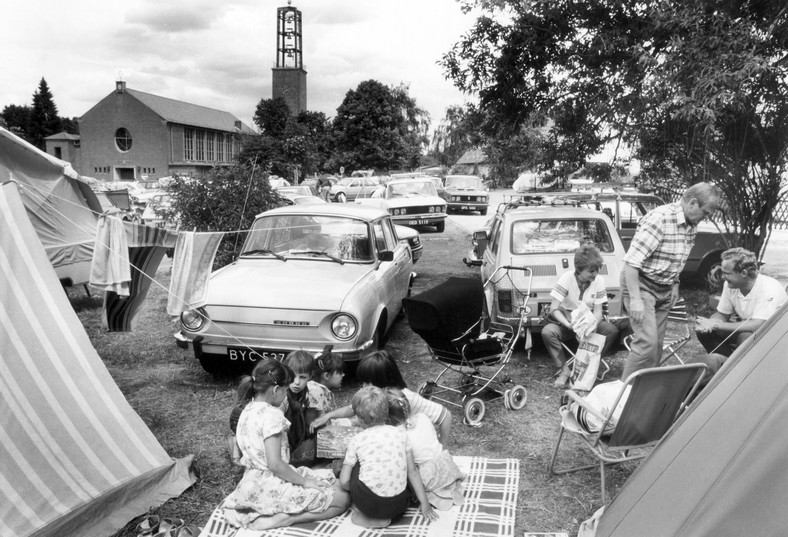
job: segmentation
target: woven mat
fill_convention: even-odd
[[[355,537],[458,537],[513,536],[519,477],[519,459],[494,459],[454,456],[456,463],[468,476],[465,481],[465,503],[448,511],[438,511],[440,519],[429,524],[416,508],[409,508],[397,522],[384,529],[368,529],[357,526],[351,522],[349,513],[323,521],[265,531],[238,530],[225,523],[221,505],[213,512],[200,537],[304,537],[308,536]]]

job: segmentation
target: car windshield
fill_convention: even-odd
[[[446,177],[445,182],[445,187],[448,189],[454,188],[459,189],[469,189],[482,190],[483,187],[481,179],[474,177]]]
[[[559,220],[520,220],[512,223],[512,239],[511,250],[512,254],[526,254],[556,252],[565,253],[574,252],[581,244],[592,243],[603,253],[613,252],[614,245],[604,220],[595,219]]]
[[[313,194],[309,186],[292,186],[288,187],[281,187],[276,189],[277,192],[281,194],[290,194],[303,195],[308,196]]]
[[[414,182],[396,183],[389,183],[386,190],[386,199],[407,198],[422,196],[437,196],[437,192],[432,181],[412,181]]]
[[[358,262],[369,262],[373,260],[368,224],[362,220],[346,217],[295,214],[263,216],[257,219],[253,225],[244,245],[241,255],[277,255],[286,258],[313,259],[318,261],[335,260]]]
[[[356,178],[348,177],[346,178],[340,179],[337,184],[343,186],[347,186],[356,181]]]

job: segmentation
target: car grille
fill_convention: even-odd
[[[452,198],[453,201],[464,202],[482,202],[486,201],[484,197],[480,196],[462,195],[453,195]]]

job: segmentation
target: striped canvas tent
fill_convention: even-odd
[[[138,515],[181,493],[195,481],[189,470],[191,457],[173,461],[139,417],[129,405],[101,361],[60,286],[54,270],[28,218],[15,183],[0,184],[0,535],[27,536],[108,536]]]

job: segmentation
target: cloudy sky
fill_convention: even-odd
[[[62,117],[80,116],[113,90],[119,75],[129,88],[231,112],[250,125],[258,101],[271,97],[271,71],[276,59],[276,11],[287,0],[117,0],[28,0],[19,2],[4,1],[0,7],[0,110],[8,104],[29,105],[42,77],[46,79]],[[347,91],[372,78],[388,85],[409,84],[410,95],[431,114],[433,127],[437,125],[449,105],[465,103],[465,97],[446,80],[436,62],[472,25],[472,16],[462,14],[457,0],[294,0],[293,5],[302,11],[304,66],[307,72],[308,109],[334,116]]]

